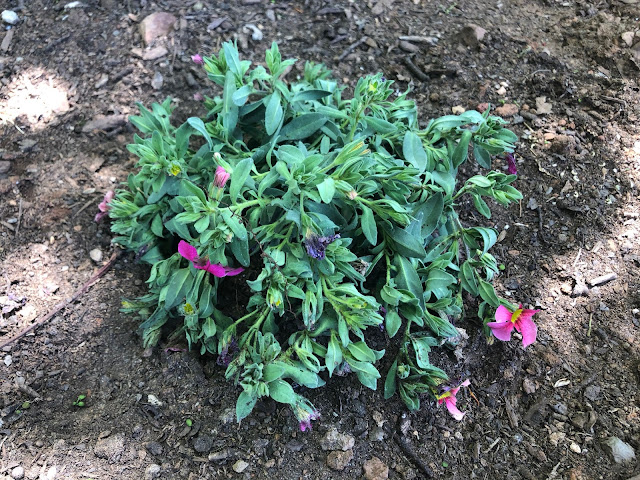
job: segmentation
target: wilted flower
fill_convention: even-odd
[[[291,407],[299,423],[300,430],[304,433],[307,429],[312,430],[311,420],[316,420],[320,417],[320,413],[315,408],[306,398],[296,394],[296,399]]]
[[[523,346],[525,348],[529,345],[535,342],[537,335],[537,328],[531,317],[541,310],[523,309],[521,303],[519,307],[515,312],[512,312],[502,305],[497,308],[495,315],[496,322],[490,322],[486,324],[491,329],[494,336],[500,340],[508,342],[511,338],[511,332],[514,328],[522,334]]]
[[[466,412],[464,413],[459,410],[456,405],[457,400],[456,396],[460,388],[468,386],[471,382],[467,379],[456,387],[443,387],[444,393],[436,397],[439,404],[445,403],[446,407],[455,420],[460,421],[464,416]]]
[[[309,232],[305,241],[305,245],[308,255],[316,259],[321,260],[325,258],[325,251],[328,245],[334,241],[340,238],[340,234],[318,237],[316,234]]]
[[[236,338],[233,335],[230,340],[222,349],[216,361],[218,365],[225,366],[225,367],[229,365],[238,351],[239,350],[238,345]]]
[[[355,200],[355,199],[358,195],[357,191],[353,190],[350,190],[347,195],[350,200]]]
[[[223,188],[230,177],[230,175],[222,166],[218,166],[215,173],[214,180],[214,185],[219,188]]]
[[[104,195],[103,201],[98,205],[99,212],[94,218],[94,222],[100,222],[103,217],[107,216],[107,213],[111,208],[109,204],[112,199],[113,199],[115,195],[114,191],[110,190]]]
[[[204,96],[199,92],[197,92],[193,95],[193,99],[196,101],[202,101],[204,100]]]
[[[507,161],[508,167],[508,173],[512,175],[516,175],[517,173],[517,166],[516,164],[514,155],[511,153],[507,153],[505,157]]]
[[[204,270],[212,274],[217,277],[234,276],[240,273],[245,269],[241,268],[232,269],[218,264],[211,264],[208,259],[199,257],[198,256],[196,248],[185,241],[181,240],[178,246],[178,251],[181,256],[192,262],[194,268]]]
[[[199,65],[203,65],[204,63],[204,61],[200,54],[196,54],[190,57],[195,64]]]

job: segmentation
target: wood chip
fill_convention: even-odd
[[[10,29],[5,35],[0,45],[0,49],[4,52],[8,50],[13,37],[14,31],[14,29]]]
[[[604,284],[614,280],[618,278],[616,273],[610,273],[600,276],[599,276],[590,280],[589,283],[592,287]]]

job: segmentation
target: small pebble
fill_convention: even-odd
[[[24,468],[21,466],[16,466],[11,472],[11,478],[16,480],[20,480],[24,478]]]
[[[90,259],[91,258],[94,262],[98,263],[102,261],[103,255],[101,249],[97,248],[93,249],[89,252]]]
[[[577,454],[581,454],[581,450],[580,446],[576,443],[572,441],[569,448],[572,449],[570,450]]]
[[[243,460],[237,460],[239,461],[235,462],[232,468],[236,473],[242,473],[249,465],[248,463]]]
[[[12,356],[10,355],[6,355],[3,360],[5,365],[8,367],[12,364]]]
[[[19,22],[19,18],[17,14],[13,11],[9,10],[3,10],[1,16],[3,21],[8,24],[11,25],[15,25]]]

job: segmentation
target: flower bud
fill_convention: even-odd
[[[223,167],[219,166],[218,166],[215,173],[214,181],[214,185],[219,188],[223,188],[230,177],[230,175]]]
[[[204,61],[200,54],[196,54],[190,57],[195,64],[199,65],[203,65],[204,63]]]

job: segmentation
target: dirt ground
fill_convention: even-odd
[[[460,395],[459,407],[468,413],[459,424],[432,402],[411,415],[397,398],[385,402],[380,391],[365,390],[353,377],[337,378],[321,390],[305,392],[323,414],[311,432],[302,433],[286,408],[264,403],[239,426],[232,417],[238,389],[227,383],[214,359],[161,346],[143,351],[135,318],[119,313],[121,298],[143,294],[147,271],[124,253],[100,281],[34,331],[2,349],[0,368],[0,479],[195,479],[232,478],[313,479],[629,479],[640,472],[636,458],[619,463],[606,444],[614,436],[633,450],[640,449],[640,279],[640,203],[637,192],[640,181],[640,4],[638,0],[425,0],[337,1],[89,0],[74,2],[1,0],[0,7],[17,12],[20,23],[0,35],[0,344],[47,314],[75,293],[114,252],[108,225],[93,222],[102,194],[124,180],[136,162],[126,150],[135,130],[126,120],[139,101],[146,105],[173,97],[178,121],[203,111],[192,95],[217,93],[189,56],[217,51],[223,41],[237,38],[243,57],[259,62],[272,41],[278,41],[284,56],[327,63],[336,77],[353,86],[360,75],[382,72],[403,90],[411,85],[423,121],[455,110],[493,108],[511,122],[520,139],[517,156],[522,203],[506,210],[496,207],[489,223],[463,205],[468,221],[495,227],[502,235],[493,253],[506,268],[496,283],[499,294],[538,309],[539,341],[524,351],[520,342],[487,344],[473,318],[460,325],[471,336],[462,358],[446,354],[436,362],[455,378],[469,378],[472,386]],[[153,12],[169,12],[177,18],[169,33],[147,49],[139,31],[140,22]],[[84,407],[73,405],[84,394]],[[301,62],[288,76],[300,74]]]

